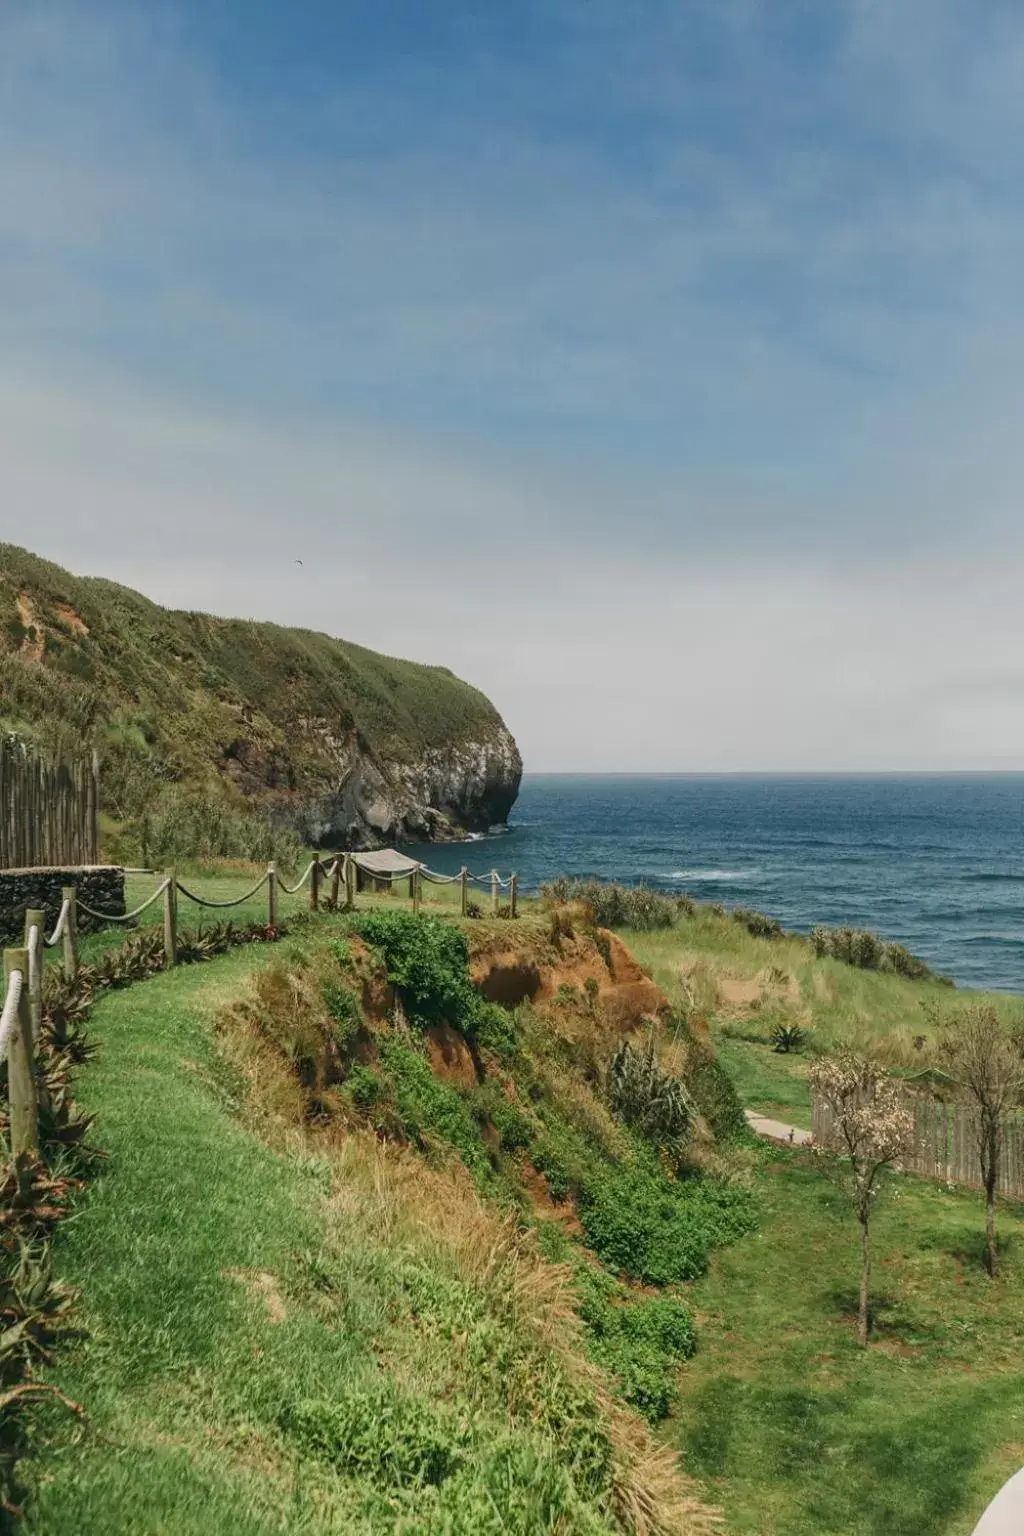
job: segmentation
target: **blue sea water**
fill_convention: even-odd
[[[859,776],[526,775],[508,830],[473,844],[419,848],[416,854],[446,873],[465,863],[475,872],[516,870],[526,891],[560,873],[644,883],[668,890],[685,890],[701,900],[754,907],[803,932],[816,923],[851,923],[897,939],[960,985],[1024,992],[1024,774]]]

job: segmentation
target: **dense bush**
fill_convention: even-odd
[[[818,925],[811,930],[810,939],[816,955],[820,958],[831,957],[859,968],[890,972],[914,980],[937,980],[927,965],[898,942],[886,940],[873,933],[846,925],[833,929]]]
[[[516,1048],[515,1023],[507,1011],[481,997],[470,981],[467,940],[461,929],[432,917],[414,916],[409,912],[370,911],[353,919],[353,927],[380,956],[390,981],[395,987],[410,1023],[421,1029],[447,1023],[473,1041],[505,1057],[514,1054]]]
[[[732,916],[734,920],[744,926],[752,936],[762,938],[781,938],[784,931],[780,923],[775,919],[758,912],[741,907],[733,908]]]
[[[698,1277],[705,1272],[711,1251],[748,1230],[752,1222],[752,1202],[747,1194],[707,1178],[671,1181],[654,1159],[614,1170],[600,1171],[589,1183],[580,1202],[580,1218],[589,1243],[607,1267],[649,1284],[666,1285]]]
[[[641,885],[630,887],[615,883],[561,877],[541,887],[541,895],[547,900],[558,904],[579,903],[587,908],[593,922],[604,928],[626,927],[641,931],[650,931],[672,926],[680,909],[676,899]]]

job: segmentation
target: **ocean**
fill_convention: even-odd
[[[899,940],[934,968],[965,986],[1024,991],[1024,774],[866,776],[526,775],[508,829],[469,844],[410,849],[442,872],[455,872],[463,862],[476,872],[517,870],[524,892],[563,872],[689,892],[699,900],[754,907],[797,931],[849,923]]]

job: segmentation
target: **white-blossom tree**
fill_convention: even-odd
[[[913,1140],[913,1116],[903,1107],[899,1086],[871,1061],[847,1052],[817,1061],[809,1073],[811,1084],[832,1112],[837,1151],[843,1160],[844,1183],[862,1230],[862,1263],[859,1300],[858,1331],[859,1341],[866,1346],[869,1332],[870,1220],[885,1169],[898,1169],[901,1159]]]
[[[990,1276],[995,1277],[997,1266],[995,1231],[995,1194],[1003,1146],[1003,1125],[1008,1112],[1020,1103],[1024,1085],[1024,1044],[1019,1033],[1010,1033],[991,1006],[982,1005],[968,1008],[946,1022],[940,1039],[940,1051],[950,1074],[960,1089],[961,1097],[973,1106],[979,1166],[986,1199],[986,1267]]]

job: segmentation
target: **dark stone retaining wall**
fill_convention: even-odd
[[[125,909],[124,868],[109,866],[91,866],[75,868],[44,868],[0,871],[0,939],[9,946],[21,945],[24,934],[24,918],[27,908],[45,908],[48,932],[52,931],[59,915],[62,902],[62,887],[75,884],[80,900],[100,912],[123,916]],[[103,925],[79,912],[78,932],[94,931]]]

